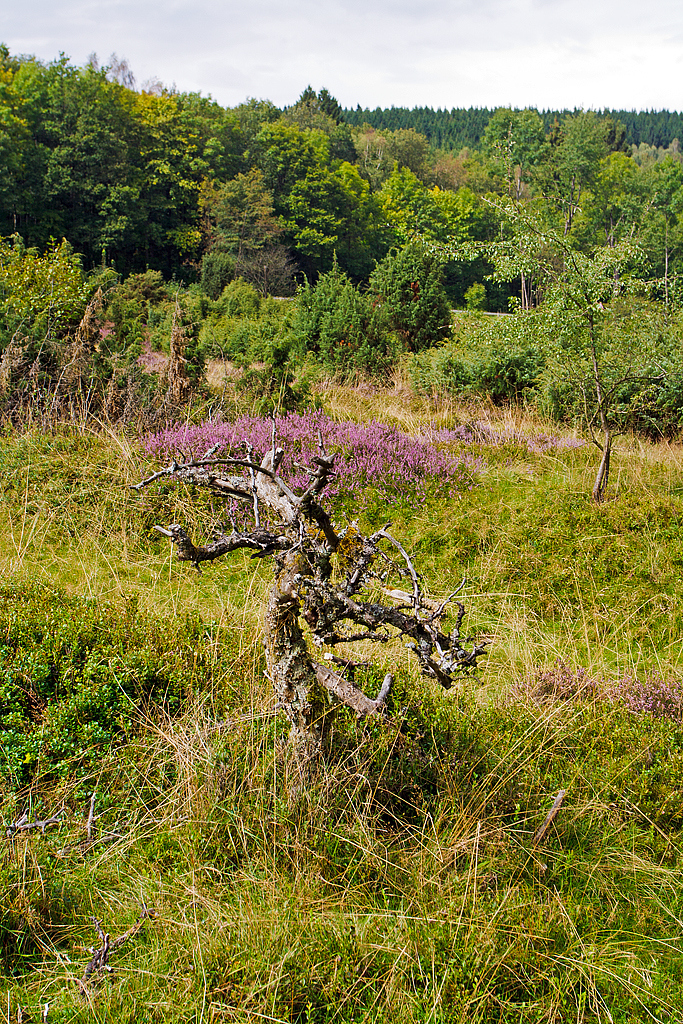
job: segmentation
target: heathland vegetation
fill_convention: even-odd
[[[254,100],[233,109],[150,82],[138,91],[125,61],[46,64],[2,50],[0,74],[0,494],[0,800],[5,838],[0,863],[0,968],[7,1021],[278,1022],[285,1024],[683,1021],[683,784],[682,585],[683,547],[681,292],[683,174],[676,115],[516,111],[344,111],[328,91],[307,89],[290,109]],[[320,658],[319,684],[304,692],[273,640],[274,600],[301,673]]]

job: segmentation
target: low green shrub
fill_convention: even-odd
[[[145,705],[158,704],[175,713],[193,692],[207,659],[207,641],[212,631],[199,620],[164,621],[142,613],[133,599],[119,607],[67,595],[52,588],[28,585],[3,587],[0,591],[0,742],[2,753],[0,772],[12,786],[23,786],[35,776],[53,776],[90,771],[110,745],[123,741]]]
[[[420,392],[488,396],[496,403],[509,402],[522,402],[538,394],[539,382],[544,365],[544,358],[538,349],[487,344],[481,348],[465,348],[462,341],[420,353],[413,357],[409,366],[409,372],[414,385]]]
[[[388,327],[387,322],[375,297],[356,288],[344,272],[335,264],[332,270],[320,277],[314,286],[307,284],[299,291],[291,331],[294,344],[302,359],[304,353],[311,353],[328,372],[344,374],[359,371],[379,372],[386,369],[397,354],[398,346]]]
[[[213,300],[218,300],[225,287],[233,280],[235,272],[235,260],[228,252],[218,249],[214,249],[204,255],[201,262],[201,269],[200,282],[202,290]]]

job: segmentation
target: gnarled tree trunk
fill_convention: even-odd
[[[326,702],[324,690],[362,716],[384,711],[393,679],[388,673],[376,699],[370,698],[351,681],[312,658],[311,644],[318,649],[362,641],[385,643],[396,637],[407,637],[423,672],[448,689],[457,673],[474,670],[487,645],[459,635],[465,608],[458,602],[454,627],[446,634],[440,631],[440,621],[455,593],[438,603],[423,596],[421,582],[405,549],[383,528],[368,538],[353,527],[338,533],[319,499],[333,471],[333,458],[328,457],[319,441],[320,453],[309,472],[309,487],[297,495],[278,474],[283,454],[274,446],[258,464],[249,445],[246,458],[215,459],[216,446],[201,459],[180,464],[176,462],[134,485],[137,490],[168,475],[252,506],[254,526],[246,532],[220,533],[207,545],[196,547],[181,526],[155,527],[175,543],[179,559],[193,562],[197,566],[240,548],[253,549],[253,557],[269,557],[274,561],[275,579],[267,601],[264,641],[267,669],[279,706],[290,722],[290,739],[301,763],[311,762],[321,747]],[[410,582],[410,591],[386,588],[391,573]],[[391,605],[370,598],[367,587],[380,585]],[[394,562],[379,545],[389,543],[400,557]],[[227,470],[236,470],[240,475],[228,475]]]

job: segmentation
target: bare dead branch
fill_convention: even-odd
[[[93,824],[96,819],[94,812],[96,796],[96,789],[91,796],[86,830],[87,832],[87,837],[88,841],[92,841],[92,828]]]
[[[335,646],[339,644],[346,644],[361,641],[365,641],[385,643],[392,639],[388,633],[364,632],[349,634],[327,633],[324,639],[325,644],[329,646]]]
[[[386,675],[377,698],[373,700],[369,698],[349,680],[319,663],[315,663],[315,671],[317,680],[330,692],[359,715],[370,715],[379,713],[384,709],[393,684],[393,675],[389,674]]]
[[[430,622],[439,619],[443,614],[448,604],[461,592],[464,587],[467,579],[464,576],[459,586],[444,599],[440,603],[429,601],[423,597],[421,602],[428,607],[435,606],[433,614],[430,618]],[[459,629],[464,613],[464,606],[458,602],[461,612],[458,617],[457,628]]]
[[[408,554],[400,543],[383,528],[382,530],[378,531],[378,536],[386,539],[390,541],[402,555],[405,561],[413,583],[413,605],[415,614],[419,614],[421,602],[421,595],[420,580],[418,575]]]
[[[533,847],[539,845],[547,833],[550,827],[557,816],[562,805],[567,791],[565,790],[560,790],[557,795],[543,823],[534,836],[532,843]]]
[[[249,529],[217,534],[210,543],[196,546],[180,524],[154,527],[174,543],[179,559],[191,562],[197,567],[239,548],[252,549],[252,557],[272,556],[277,578],[271,590],[265,618],[266,667],[280,707],[290,720],[294,744],[309,757],[319,750],[326,712],[315,683],[359,714],[373,714],[385,707],[392,682],[388,676],[376,700],[365,695],[351,680],[311,660],[310,639],[320,648],[366,641],[383,643],[404,637],[417,657],[421,672],[448,689],[457,675],[474,671],[489,641],[460,636],[465,606],[457,601],[456,622],[449,634],[439,624],[464,582],[443,600],[434,601],[424,597],[421,579],[405,546],[388,532],[390,522],[370,536],[363,535],[354,523],[339,535],[320,499],[334,472],[334,457],[327,454],[319,436],[317,454],[306,469],[310,482],[298,496],[278,475],[284,452],[276,444],[274,423],[271,448],[258,465],[250,445],[246,445],[247,458],[207,458],[176,462],[139,482],[137,490],[163,477],[173,477],[251,503],[254,525]],[[390,586],[391,576],[411,580],[412,592]],[[261,519],[261,507],[277,518],[277,523],[264,525]],[[375,598],[379,582],[382,594],[399,603],[388,605]],[[386,541],[400,554],[400,559],[390,557],[382,546]],[[230,476],[230,469],[241,469],[243,476]]]
[[[400,606],[408,607],[412,607],[413,601],[413,596],[407,592],[399,589],[392,589],[382,588],[383,594],[393,600],[400,602]],[[421,602],[423,606],[437,612],[440,608],[442,611],[449,598],[441,605],[437,602],[423,596]]]
[[[290,546],[286,538],[263,529],[255,529],[249,533],[240,533],[233,531],[230,535],[220,534],[210,544],[203,546],[195,546],[184,529],[179,524],[172,524],[168,529],[155,525],[154,529],[171,539],[176,547],[179,561],[191,561],[198,569],[200,562],[214,560],[228,553],[241,548],[255,549],[258,555],[262,556]]]
[[[61,824],[61,816],[57,815],[44,820],[29,821],[28,815],[25,811],[18,820],[13,823],[6,826],[5,834],[7,838],[11,838],[19,832],[26,832],[39,828],[44,835],[45,829],[51,825]]]
[[[179,463],[174,459],[169,465],[135,484],[130,485],[131,489],[139,490],[158,479],[165,476],[175,476],[179,479],[196,483],[200,485],[219,486],[230,483],[245,497],[250,497],[249,491],[240,491],[240,486],[246,487],[247,479],[240,477],[225,478],[208,473],[201,475],[192,472],[196,470],[204,470],[208,467],[234,467],[246,468],[253,472],[261,474],[273,480],[292,501],[298,501],[296,496],[269,466],[238,458],[218,459],[203,457],[205,458]]]
[[[375,702],[377,711],[381,710],[385,707],[393,685],[394,676],[388,672],[385,676],[377,698]]]
[[[255,526],[260,528],[260,514],[257,483],[253,457],[254,451],[253,446],[247,442],[246,447],[248,456],[252,464],[249,468],[250,480],[253,499],[253,506]]]
[[[377,533],[368,538],[364,537],[360,540],[360,549],[356,555],[355,562],[355,568],[349,573],[345,587],[345,592],[348,597],[354,596],[364,583],[369,570],[380,552],[377,546],[381,534]]]
[[[120,936],[112,941],[109,934],[104,932],[101,922],[96,917],[91,919],[97,931],[101,944],[98,949],[90,949],[94,956],[86,966],[82,977],[79,982],[79,987],[83,996],[87,998],[100,981],[102,974],[105,970],[111,970],[108,963],[110,955],[121,947],[141,930],[145,921],[155,916],[154,911],[144,905],[142,911],[132,926]]]

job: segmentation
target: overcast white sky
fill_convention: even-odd
[[[63,51],[77,64],[83,64],[94,50],[104,64],[112,51],[127,59],[140,85],[148,78],[211,95],[224,105],[234,105],[249,97],[268,98],[280,106],[293,103],[309,83],[317,90],[325,85],[344,106],[520,106],[682,110],[683,106],[683,2],[677,0],[501,0],[211,0],[2,0],[1,38],[13,53],[30,53],[49,61]]]

